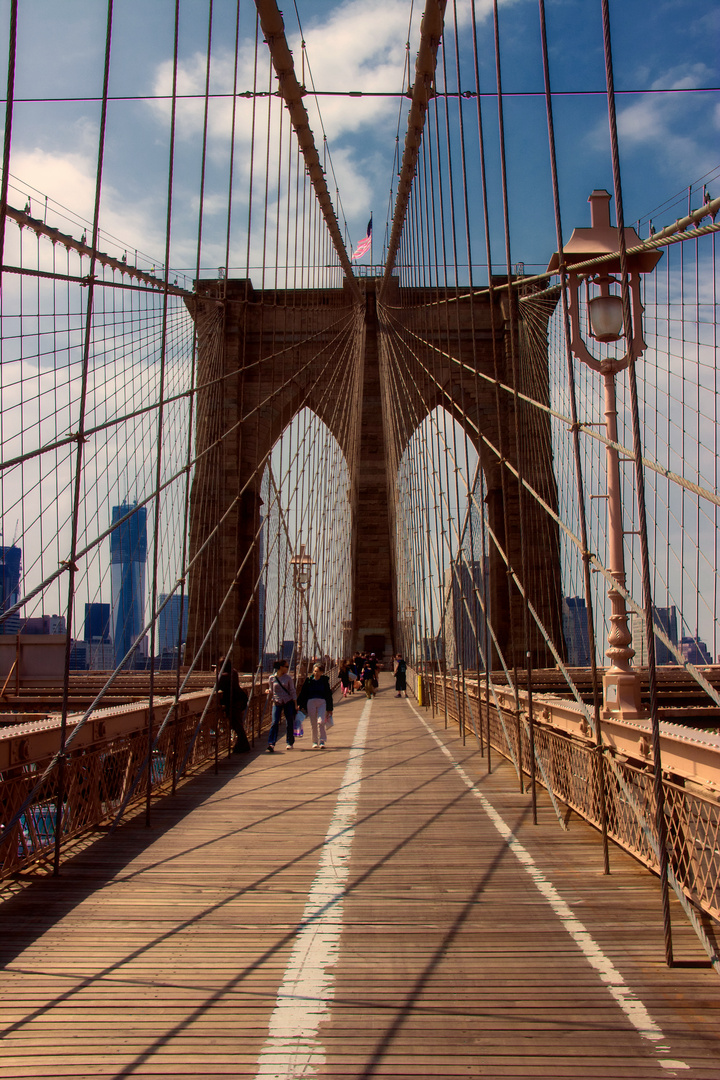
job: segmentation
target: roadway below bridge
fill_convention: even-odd
[[[155,805],[150,830],[137,818],[65,859],[60,878],[19,879],[6,885],[0,910],[2,1029],[0,1073],[3,1077],[376,1077],[657,1078],[678,1075],[717,1079],[720,1054],[718,981],[678,906],[672,907],[676,968],[665,967],[658,881],[628,856],[612,849],[610,877],[603,876],[599,834],[567,811],[568,832],[561,830],[545,793],[539,792],[539,825],[532,825],[529,795],[518,793],[514,770],[496,759],[490,776],[476,745],[410,700],[396,699],[389,675],[382,675],[380,691],[371,704],[361,694],[338,703],[326,750],[311,750],[309,730],[290,753],[281,739],[273,756],[262,751],[221,761],[218,775],[209,770]]]

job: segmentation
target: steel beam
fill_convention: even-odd
[[[296,78],[293,59],[285,35],[284,21],[275,0],[255,0],[262,30],[270,51],[272,61],[278,80],[280,94],[285,102],[305,160],[306,166],[335,248],[356,300],[362,299],[344,243],[311,129],[308,115],[302,100],[306,92]]]
[[[427,0],[421,24],[421,42],[416,62],[415,75],[401,170],[396,199],[391,233],[384,275],[380,293],[380,299],[393,270],[404,225],[413,181],[415,174],[429,102],[434,95],[434,86],[437,57],[437,52],[443,31],[446,0]]]

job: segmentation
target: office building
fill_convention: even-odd
[[[486,650],[486,620],[481,601],[485,601],[483,578],[483,565],[479,560],[467,561],[463,559],[454,563],[446,572],[445,643],[445,657],[450,667],[462,667],[465,671],[484,670]],[[486,575],[489,568],[486,556],[485,569]]]
[[[36,635],[64,635],[66,632],[66,621],[65,616],[42,614],[44,615],[29,617],[21,620],[20,627],[21,634]]]
[[[18,602],[20,594],[21,556],[21,547],[13,546],[0,546],[0,614],[4,614]],[[15,612],[0,623],[0,634],[17,634],[21,629],[21,620],[19,612]]]
[[[111,635],[111,609],[108,603],[93,602],[85,604],[85,616],[84,639],[88,646],[87,651],[87,665],[89,670],[111,670],[115,667],[114,651]]]
[[[632,646],[635,651],[633,662],[634,666],[647,666],[648,661],[646,624],[644,615],[632,614]],[[675,605],[667,607],[654,607],[654,622],[664,633],[673,645],[678,646],[677,614]],[[655,646],[656,664],[663,665],[677,662],[675,655],[667,645],[655,634]],[[703,663],[710,662],[703,659]]]
[[[90,646],[87,642],[79,640],[74,640],[71,642],[69,663],[70,670],[80,671],[87,670],[89,661],[90,651]]]
[[[685,660],[694,665],[706,665],[712,663],[712,659],[706,643],[697,637],[687,636],[681,639],[680,646],[680,650]]]
[[[110,604],[95,602],[85,604],[85,615],[84,638],[85,642],[96,642],[106,644],[111,643],[111,617]]]
[[[112,625],[114,652],[114,666],[118,666],[142,633],[145,619],[145,568],[147,557],[147,510],[143,507],[135,509],[135,503],[124,503],[112,508],[112,519],[113,531],[110,536],[111,559]],[[137,652],[142,652],[142,641]],[[132,660],[129,666],[136,666]]]
[[[182,647],[187,638],[188,616],[188,598],[179,592],[172,595],[168,601],[167,594],[160,594],[158,605],[161,609],[158,615],[158,637],[157,650],[160,655],[171,653],[177,654],[179,640]]]
[[[591,661],[586,601],[581,597],[569,597],[563,597],[562,606],[562,623],[567,652],[567,661],[569,666],[582,667],[590,667]]]

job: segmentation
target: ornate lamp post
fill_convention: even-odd
[[[306,606],[306,592],[309,588],[311,583],[311,568],[314,562],[306,553],[304,544],[300,544],[299,553],[291,558],[290,563],[293,569],[293,581],[296,599],[296,661],[295,670],[297,674],[298,660],[302,661],[303,637],[303,610]]]
[[[415,619],[416,609],[412,604],[407,604],[403,610],[402,615],[402,654],[405,659],[414,662],[415,626]]]
[[[628,256],[627,260],[632,318],[632,348],[620,359],[597,360],[590,352],[580,332],[580,283],[585,282],[591,336],[596,340],[604,343],[617,341],[624,335],[622,297],[613,292],[614,277],[620,270],[620,256],[601,263],[598,267],[580,272],[573,269],[574,265],[619,252],[619,230],[610,223],[609,203],[611,196],[605,190],[594,190],[589,198],[591,209],[591,228],[575,229],[563,252],[568,275],[568,300],[573,354],[590,368],[602,374],[604,380],[606,433],[609,441],[617,444],[617,415],[615,373],[627,367],[631,355],[636,358],[646,350],[642,326],[643,307],[640,296],[640,275],[653,269],[661,257],[661,252],[647,251]],[[629,667],[633,652],[624,597],[618,588],[612,587],[607,592],[612,604],[606,654],[611,663],[603,678],[603,716],[632,719],[647,715],[641,707],[639,672]],[[618,450],[612,444],[606,448],[608,516],[608,569],[617,584],[624,589],[626,580],[625,572],[620,474]],[[642,242],[633,228],[624,228],[625,245],[629,250]],[[548,271],[557,272],[561,265],[557,251],[549,262]]]

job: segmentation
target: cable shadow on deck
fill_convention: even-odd
[[[142,956],[187,928],[197,924],[212,913],[216,912],[246,892],[270,882],[286,869],[299,863],[322,848],[321,842],[305,849],[294,858],[279,867],[274,867],[271,873],[237,891],[217,904],[190,919],[125,957],[119,962],[111,965],[37,1009],[29,1016],[8,1027],[6,1034],[17,1030],[39,1016],[52,1010],[55,1006],[68,1001],[84,989],[115,972],[138,957]],[[298,928],[294,928],[215,991],[187,1017],[170,1031],[165,1033],[132,1064],[128,1064],[116,1076],[131,1075],[135,1068],[152,1056],[157,1050],[207,1012],[213,1004],[235,989],[250,975],[269,961],[295,937]],[[457,797],[444,805],[434,814],[427,818],[417,830],[371,867],[350,886],[344,895],[348,895],[385,863],[397,855],[406,844],[417,838],[427,827],[440,818],[457,802],[468,796],[462,791]],[[374,811],[364,817],[365,822],[371,820],[380,811]],[[435,781],[428,781],[417,786],[417,791]],[[392,802],[400,804],[409,793],[405,794]],[[201,797],[196,800],[199,805],[205,798]]]

